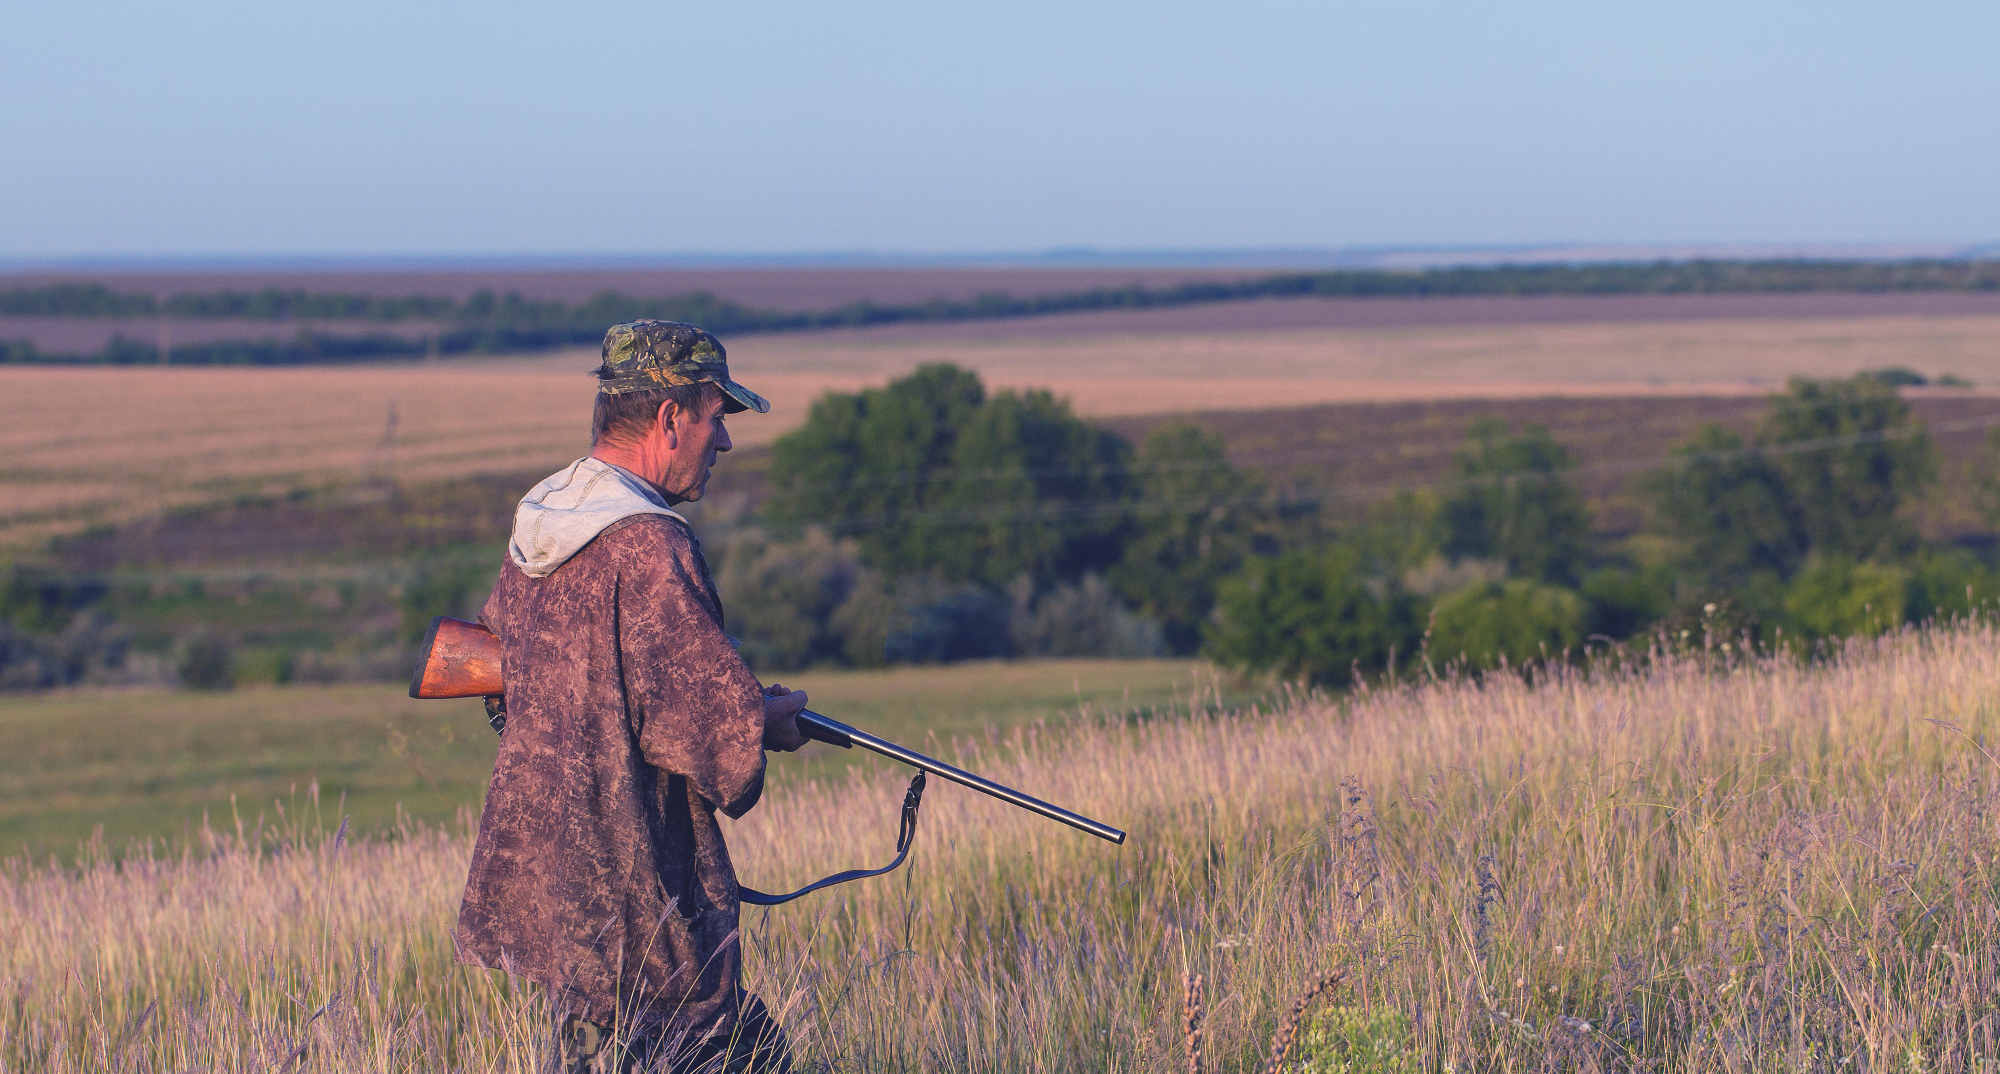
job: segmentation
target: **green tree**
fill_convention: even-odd
[[[1474,558],[1503,561],[1512,575],[1561,584],[1575,581],[1587,552],[1588,518],[1580,497],[1561,475],[1573,465],[1568,454],[1541,425],[1530,424],[1511,437],[1503,420],[1489,416],[1474,421],[1454,466],[1455,489],[1442,501],[1440,516],[1444,552],[1455,559]]]
[[[1066,403],[1042,391],[987,395],[976,374],[948,364],[931,364],[885,386],[853,394],[829,393],[814,404],[804,425],[774,444],[768,516],[779,525],[816,525],[856,537],[866,562],[890,573],[934,570],[949,581],[974,581],[997,587],[1025,572],[1043,586],[1115,563],[1126,531],[1119,502],[1127,495],[1130,448],[1122,439],[1077,417]]]
[[[1202,626],[1213,608],[1217,586],[1240,568],[1249,553],[1263,484],[1257,476],[1228,465],[1220,439],[1187,422],[1174,422],[1157,427],[1148,434],[1134,469],[1137,495],[1134,532],[1109,580],[1129,603],[1158,622],[1172,652],[1186,655],[1199,649]]]
[[[2000,597],[2000,576],[1966,549],[1951,548],[1928,551],[1906,565],[1908,579],[1903,610],[1905,621],[1916,622],[1962,616],[1972,613],[1993,614]]]
[[[967,579],[998,587],[1025,573],[1043,587],[1108,568],[1119,560],[1130,529],[1122,508],[1130,493],[1131,448],[1125,440],[1075,415],[1068,404],[1046,391],[999,392],[969,415],[954,444],[952,473],[939,476],[934,510],[941,521],[928,529],[929,540],[913,562],[942,569],[952,579]]]
[[[1755,572],[1769,570],[1788,577],[1803,560],[1809,543],[1803,512],[1792,495],[1781,467],[1759,448],[1748,446],[1739,434],[1711,422],[1700,427],[1691,439],[1673,451],[1671,465],[1647,475],[1641,482],[1642,492],[1651,503],[1651,527],[1676,542],[1682,568],[1709,584],[1739,585]]]
[[[1760,427],[1762,442],[1779,449],[1777,462],[1798,512],[1809,544],[1814,551],[1862,559],[1902,554],[1915,543],[1915,532],[1897,512],[1921,494],[1937,474],[1936,449],[1894,387],[1865,375],[1843,380],[1792,379],[1786,393],[1772,397]]]
[[[1877,636],[1903,623],[1910,582],[1910,573],[1897,567],[1856,560],[1846,555],[1815,553],[1792,580],[1784,595],[1784,613],[1789,632],[1806,640],[1857,635]]]
[[[1395,652],[1412,653],[1419,631],[1414,600],[1364,571],[1361,557],[1353,548],[1332,545],[1250,560],[1243,572],[1223,585],[1218,598],[1219,615],[1208,631],[1209,651],[1219,663],[1252,671],[1274,671],[1286,679],[1305,679],[1317,684],[1348,684],[1359,671],[1385,670]]]
[[[1464,658],[1473,667],[1486,668],[1497,667],[1503,657],[1515,666],[1562,654],[1583,642],[1589,611],[1582,597],[1570,590],[1520,578],[1472,585],[1441,598],[1434,609],[1428,649],[1431,660],[1440,664]]]
[[[852,394],[828,392],[813,404],[804,424],[774,443],[770,479],[773,487],[768,511],[775,522],[866,529],[862,544],[871,561],[895,563],[919,557],[924,536],[914,512],[937,499],[939,475],[951,470],[958,431],[986,399],[977,375],[947,364],[926,365],[884,387]]]

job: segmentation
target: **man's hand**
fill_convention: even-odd
[[[767,751],[794,752],[809,741],[798,729],[795,716],[807,706],[807,695],[802,691],[792,691],[774,683],[764,688],[764,702],[765,714],[763,746]]]

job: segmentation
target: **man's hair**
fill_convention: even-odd
[[[614,395],[596,394],[592,425],[592,444],[608,442],[624,443],[643,439],[654,425],[660,408],[665,402],[674,401],[682,410],[699,411],[719,390],[716,385],[704,381],[682,385],[666,386]]]

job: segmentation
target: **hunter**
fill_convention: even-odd
[[[607,331],[597,378],[591,453],[542,482],[520,502],[503,572],[479,619],[504,641],[508,715],[475,844],[455,938],[461,961],[528,978],[547,990],[565,1071],[788,1071],[791,1063],[782,1031],[761,1000],[741,989],[738,886],[716,814],[741,818],[761,797],[766,750],[793,751],[806,742],[795,724],[806,694],[760,683],[735,650],[699,541],[674,505],[700,499],[718,454],[731,449],[726,414],[769,411],[768,401],[731,380],[722,344],[710,333],[676,322],[636,321]]]

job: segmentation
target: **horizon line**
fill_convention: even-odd
[[[1078,245],[1027,251],[934,251],[839,250],[778,252],[605,252],[486,254],[292,254],[88,255],[53,257],[0,255],[0,273],[25,275],[75,271],[110,273],[218,273],[236,271],[393,271],[682,269],[794,270],[825,269],[1129,268],[1134,269],[1420,269],[1509,264],[1591,264],[1709,260],[1809,260],[1844,261],[1971,260],[2000,257],[2000,242],[1822,242],[1798,243],[1689,242],[1632,242],[1624,243],[1379,244],[1338,247],[1288,246],[1112,248]]]

